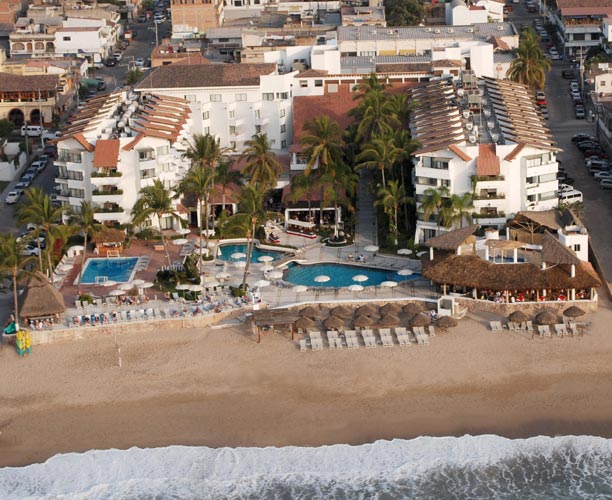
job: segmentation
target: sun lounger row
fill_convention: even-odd
[[[521,323],[508,321],[506,326],[509,331],[526,331],[532,333],[534,330],[532,321],[521,322]],[[491,331],[495,332],[499,332],[503,331],[504,327],[501,321],[490,321]]]
[[[350,349],[358,349],[360,345],[356,330],[345,330],[342,335],[337,331],[326,331],[326,336],[329,349],[340,349],[345,346]],[[378,330],[380,340],[378,340],[373,329],[361,329],[359,333],[363,341],[363,345],[367,348],[376,348],[379,344],[385,347],[393,347],[396,343],[393,337],[392,328]],[[313,350],[323,350],[323,337],[320,331],[316,330],[308,330],[307,337],[299,341],[301,351],[306,351],[309,347]],[[410,333],[405,327],[400,327],[393,329],[399,346],[410,346],[413,342],[410,337]],[[416,343],[420,345],[428,345],[430,334],[426,333],[424,327],[414,327],[413,332]]]

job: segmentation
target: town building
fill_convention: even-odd
[[[172,0],[171,6],[172,20],[172,32],[174,38],[191,38],[195,35],[201,35],[207,33],[208,29],[220,27],[223,23],[224,17],[224,2],[220,0]]]
[[[452,26],[459,25],[457,26],[476,24],[481,24],[493,22],[503,22],[504,18],[503,9],[504,3],[493,0],[479,0],[475,1],[467,0],[454,0],[449,3],[445,3],[446,19],[446,25]]]
[[[19,128],[25,123],[37,125],[41,123],[41,116],[45,126],[50,126],[57,111],[57,88],[59,84],[59,76],[51,74],[26,76],[0,72],[0,119],[9,119]]]
[[[108,226],[130,223],[132,210],[142,188],[151,185],[155,179],[161,180],[167,188],[173,188],[184,175],[190,165],[183,155],[187,148],[192,123],[189,103],[183,99],[149,94],[142,96],[124,91],[99,96],[89,101],[84,108],[72,117],[57,142],[58,157],[54,164],[58,169],[56,183],[59,188],[59,199],[65,207],[78,213],[83,200],[91,202],[94,208],[96,220]],[[162,226],[167,229],[175,227],[177,223],[170,217],[163,217]],[[176,200],[176,209],[180,211],[180,203]],[[157,225],[157,220],[151,220],[153,224]]]
[[[431,82],[411,91],[410,98],[419,105],[411,115],[411,130],[413,138],[420,142],[420,148],[414,153],[415,163],[413,174],[418,217],[414,241],[421,242],[463,224],[467,217],[458,217],[447,225],[436,209],[425,219],[423,201],[432,190],[437,190],[445,197],[470,194],[474,206],[468,209],[473,222],[484,226],[501,227],[515,214],[521,211],[537,211],[553,209],[558,205],[557,154],[559,150],[550,133],[529,89],[522,85],[505,80],[479,79],[469,72],[462,74],[462,87],[457,87],[441,82]],[[440,188],[447,190],[446,195]]]
[[[13,23],[17,18],[20,12],[25,9],[28,1],[22,0],[0,0],[0,23]]]

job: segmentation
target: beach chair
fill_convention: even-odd
[[[554,326],[556,334],[560,337],[563,337],[565,326],[564,324],[555,324]]]
[[[534,332],[533,325],[532,321],[527,321],[526,324],[527,331],[530,333],[532,333]]]
[[[306,351],[307,349],[307,343],[306,339],[300,339],[299,343],[301,352],[302,351]]]
[[[335,344],[337,349],[342,349],[343,347],[342,339],[338,336],[334,338]]]
[[[405,335],[406,333],[406,328],[404,327],[396,327],[394,331],[396,335],[397,336],[401,335]]]
[[[428,325],[429,336],[432,337],[436,336],[435,326],[431,325],[429,327]]]
[[[384,338],[382,338],[384,348],[385,347],[392,347],[394,346],[394,342],[392,337],[390,333],[385,335],[384,334]]]
[[[574,323],[570,323],[568,326],[569,332],[570,332],[572,336],[580,334],[579,333],[578,328],[576,324]]]
[[[377,342],[375,337],[373,336],[368,336],[367,339],[368,344],[367,347],[374,348],[378,347],[377,346]]]
[[[538,334],[542,337],[546,336],[548,337],[552,336],[551,335],[550,329],[548,325],[538,325]]]
[[[327,335],[329,347],[329,349],[335,349],[336,347],[335,338],[334,333],[337,333],[332,331],[327,331]]]
[[[316,338],[318,339],[315,339],[316,350],[323,350],[323,340],[320,338]],[[314,347],[313,350],[315,350]]]
[[[507,322],[507,327],[509,331],[515,331],[515,323],[510,321]]]
[[[389,328],[383,328],[378,330],[381,337],[381,339],[384,334],[384,336],[392,334],[391,333],[391,329]]]

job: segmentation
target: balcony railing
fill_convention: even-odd
[[[96,189],[92,191],[92,195],[96,196],[103,195],[120,195],[124,194],[122,189],[110,190],[104,190]]]
[[[490,200],[501,199],[505,199],[505,194],[501,193],[497,193],[493,194],[489,193],[480,193],[482,194],[478,194],[474,195],[473,199],[476,200]]]
[[[99,171],[97,172],[93,172],[91,175],[92,178],[101,177],[120,177],[122,176],[122,172],[116,171],[109,171],[107,172],[103,171]]]
[[[123,207],[122,207],[118,205],[113,205],[115,206],[107,206],[95,207],[94,210],[95,213],[117,213],[122,212],[124,211]]]
[[[501,176],[475,176],[475,180],[478,182],[485,182],[500,181],[504,181],[506,177],[499,175]]]
[[[502,218],[506,217],[504,212],[492,213],[491,214],[485,213],[479,213],[473,212],[472,214],[472,218],[475,219],[491,219]]]

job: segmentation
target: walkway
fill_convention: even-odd
[[[375,199],[374,194],[375,188],[371,173],[368,169],[361,169],[359,172],[360,179],[357,200],[355,247],[355,253],[369,245],[378,245],[376,211],[374,204]]]

